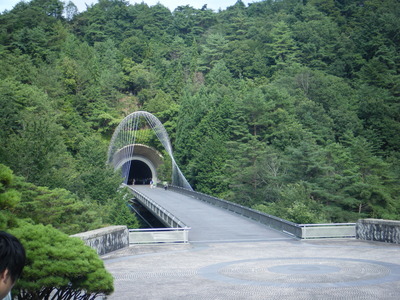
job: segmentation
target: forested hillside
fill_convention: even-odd
[[[35,210],[47,210],[70,205],[95,227],[94,214],[101,217],[101,224],[120,222],[121,211],[125,212],[123,195],[116,192],[121,178],[105,166],[107,147],[114,129],[127,114],[137,110],[146,110],[156,115],[164,124],[171,138],[177,162],[194,189],[301,223],[354,221],[366,217],[400,219],[400,4],[398,0],[298,0],[262,1],[246,6],[241,1],[221,12],[181,5],[172,12],[162,5],[133,4],[120,0],[101,0],[80,14],[72,2],[65,4],[58,0],[32,0],[0,14],[0,162],[12,169],[19,179],[14,188],[23,194],[14,211],[20,217],[36,216]],[[35,222],[53,225],[69,234],[85,223],[76,216],[71,227],[48,216]]]

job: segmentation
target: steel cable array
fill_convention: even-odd
[[[135,145],[137,141],[141,141],[145,138],[146,132],[141,127],[141,122],[145,122],[153,131],[167,152],[171,159],[172,165],[172,184],[178,186],[191,190],[192,190],[190,185],[179,168],[173,156],[172,148],[168,134],[164,127],[157,117],[146,111],[139,111],[132,113],[123,119],[114,132],[109,146],[107,163],[111,165],[116,169],[121,158],[129,159],[127,163],[123,164],[122,169],[122,175],[125,179],[125,183],[127,183],[132,160],[129,158],[133,158]],[[116,157],[116,153],[118,153],[118,158]]]

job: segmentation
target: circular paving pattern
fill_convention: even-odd
[[[295,275],[296,274],[300,275],[304,274],[308,275],[313,274],[323,274],[341,271],[339,267],[319,264],[291,264],[289,265],[279,265],[268,268],[270,272],[287,274],[291,274]]]
[[[300,257],[296,258],[267,258],[251,259],[219,263],[205,267],[199,270],[200,275],[208,279],[218,281],[234,284],[261,285],[267,286],[286,287],[320,288],[325,287],[348,287],[378,284],[400,280],[400,265],[369,260],[342,258],[315,258]]]

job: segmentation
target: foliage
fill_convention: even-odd
[[[111,224],[121,224],[125,225],[129,228],[138,228],[140,225],[139,220],[135,216],[130,209],[128,205],[128,201],[131,194],[128,189],[121,189],[118,191],[119,197],[109,200],[105,208],[109,212],[105,217],[105,221]]]
[[[3,222],[10,216],[13,220],[17,217],[37,224],[41,223],[46,225],[50,224],[65,233],[72,234],[101,227],[103,223],[103,216],[106,216],[98,205],[87,200],[81,200],[74,194],[67,190],[61,188],[51,189],[39,186],[26,182],[23,178],[15,176],[9,168],[0,163],[0,180],[1,184],[0,191],[0,201],[1,215],[6,218]],[[3,230],[14,225],[4,223],[0,225]]]
[[[102,226],[102,215],[100,207],[88,201],[79,200],[77,196],[66,190],[59,188],[51,190],[46,187],[40,187],[25,183],[24,189],[22,193],[21,201],[15,209],[15,213],[21,218],[30,218],[36,224],[50,224],[57,229],[65,233],[70,234],[96,229]]]
[[[281,200],[264,204],[258,204],[253,207],[254,209],[273,215],[279,215],[283,218],[299,224],[327,223],[328,219],[324,213],[322,205],[316,205],[314,201],[312,201],[310,193],[304,185],[300,184],[290,184],[281,188]]]
[[[1,191],[0,198],[0,206],[1,210],[14,208],[20,201],[21,195],[13,186],[14,176],[12,170],[2,164],[0,164],[0,193]]]
[[[57,225],[66,226],[66,223],[75,226],[69,218],[74,217],[79,219],[79,213],[76,209],[85,210],[82,204],[71,211],[73,205],[79,205],[79,201],[71,198],[70,192],[61,189],[50,191],[46,188],[37,187],[23,182],[21,178],[16,178],[8,167],[0,164],[0,229],[9,231],[17,237],[25,247],[27,255],[27,262],[22,277],[16,285],[14,294],[19,299],[48,299],[52,297],[74,299],[93,299],[102,294],[110,294],[113,290],[113,278],[105,269],[103,263],[94,250],[84,245],[80,239],[72,238],[49,225],[34,225],[21,219],[22,215],[18,211],[19,207],[23,207],[24,212],[36,219],[51,222]],[[57,202],[49,201],[47,200],[60,200]],[[28,199],[24,199],[28,194]],[[33,201],[31,197],[35,197]]]
[[[259,1],[247,6],[241,1],[221,12],[181,5],[172,11],[160,4],[150,6],[144,3],[131,4],[123,0],[100,0],[79,14],[73,5],[54,0],[36,0],[17,4],[15,8],[0,15],[0,161],[35,186],[26,189],[4,182],[2,188],[11,194],[7,201],[18,204],[15,208],[29,206],[33,213],[53,201],[74,211],[81,206],[83,215],[101,212],[102,223],[136,222],[128,217],[123,193],[118,192],[120,177],[105,166],[107,145],[118,122],[134,110],[146,110],[156,114],[165,125],[172,142],[177,163],[195,189],[301,222],[322,221],[344,222],[366,217],[400,219],[399,183],[400,77],[400,7],[395,0],[371,1]],[[34,219],[62,228],[61,216],[55,212],[54,218]],[[143,133],[143,142],[156,146],[151,136]],[[160,172],[166,180],[170,171],[167,163]],[[74,219],[75,228],[84,225]],[[27,202],[28,190],[34,196]]]
[[[59,299],[94,299],[98,296],[111,294],[113,290],[113,278],[105,269],[102,261],[98,256],[95,250],[87,246],[78,238],[71,238],[48,225],[33,225],[26,223],[11,231],[21,242],[25,247],[27,255],[27,264],[24,269],[23,274],[16,286],[14,294],[19,299],[53,299],[52,297]]]
[[[14,183],[15,177],[11,169],[4,165],[0,163],[0,229],[3,230],[16,225],[17,220],[13,213],[14,208],[21,200],[21,193],[14,187]]]

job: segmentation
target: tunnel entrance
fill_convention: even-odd
[[[131,160],[130,163],[130,167],[128,180],[127,184],[130,185],[134,184],[138,185],[142,185],[149,184],[152,179],[152,173],[150,168],[145,162],[138,160]]]

